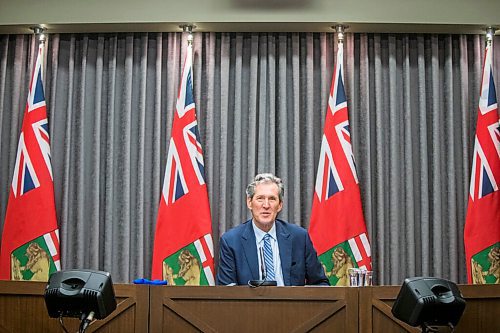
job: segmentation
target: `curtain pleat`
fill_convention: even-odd
[[[484,52],[484,37],[477,35],[395,34],[348,34],[345,41],[345,85],[348,102],[352,140],[372,254],[375,282],[379,284],[400,284],[405,277],[421,275],[444,277],[460,283],[466,282],[463,236],[473,143]],[[154,233],[173,115],[186,51],[187,35],[179,33],[126,33],[122,34],[51,34],[46,45],[45,84],[50,130],[56,206],[60,230],[63,268],[87,268],[110,271],[115,282],[129,282],[136,277],[150,277]],[[215,249],[222,233],[250,217],[245,200],[245,186],[258,172],[272,172],[283,178],[285,185],[284,208],[280,217],[298,225],[308,228],[321,140],[337,47],[337,35],[330,33],[194,33],[193,83],[212,217]],[[3,226],[36,43],[35,37],[27,35],[0,35],[0,226]],[[495,82],[500,83],[500,52],[494,52]]]

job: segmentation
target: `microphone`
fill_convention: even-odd
[[[266,266],[264,260],[264,251],[262,245],[259,249],[260,261],[261,270],[261,274],[262,280],[266,280],[267,274]]]
[[[264,259],[264,251],[263,247],[259,247],[260,267],[261,274],[262,280],[250,280],[248,281],[248,285],[253,288],[256,288],[262,286],[277,286],[277,282],[275,281],[266,281],[267,273],[267,271]]]

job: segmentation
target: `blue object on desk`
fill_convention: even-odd
[[[166,285],[168,284],[167,281],[163,280],[154,280],[150,281],[150,284],[157,285]]]
[[[142,284],[159,285],[166,285],[168,284],[167,281],[157,279],[153,280],[151,280],[143,278],[138,278],[140,279],[136,279],[132,282],[135,284]]]

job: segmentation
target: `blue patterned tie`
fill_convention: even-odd
[[[266,270],[266,280],[270,281],[274,281],[275,280],[275,276],[273,258],[273,253],[271,245],[271,235],[267,234],[266,234],[263,239],[264,239],[264,258]]]

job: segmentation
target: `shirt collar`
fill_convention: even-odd
[[[263,239],[266,234],[266,232],[262,231],[261,229],[257,227],[253,219],[252,220],[253,228],[257,243],[260,243]],[[276,233],[276,223],[273,223],[273,225],[269,232],[268,233],[275,240],[277,240]]]

